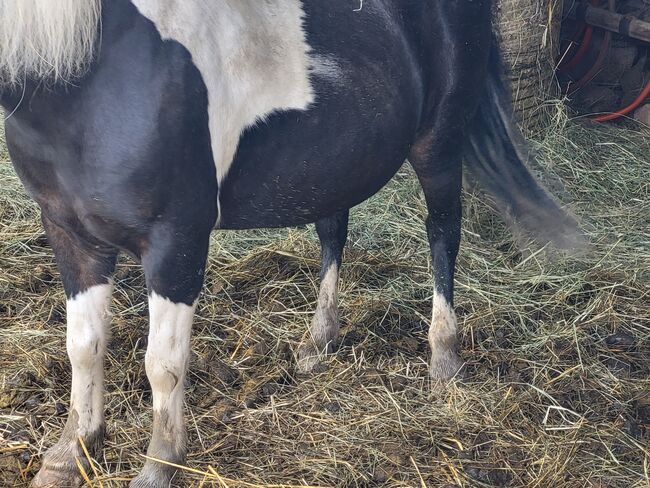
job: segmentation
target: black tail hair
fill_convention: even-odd
[[[521,133],[514,123],[511,95],[505,83],[504,72],[498,42],[495,37],[492,43],[486,86],[479,108],[470,126],[469,141],[465,155],[468,170],[470,174],[494,201],[499,211],[510,224],[522,227],[541,244],[551,243],[561,249],[576,250],[584,246],[584,237],[575,218],[561,208],[559,204],[535,178],[525,164],[531,153]]]

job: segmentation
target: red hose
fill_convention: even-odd
[[[576,31],[572,37],[572,43],[578,42],[581,36],[582,38],[579,48],[574,56],[564,61],[558,66],[558,70],[566,73],[577,66],[578,64],[588,52],[593,36],[594,30],[593,26],[588,25],[584,22],[580,22],[576,29]],[[600,0],[590,0],[591,5],[598,6]]]
[[[581,88],[590,82],[596,77],[602,66],[609,52],[610,47],[613,35],[610,31],[606,31],[603,38],[597,58],[592,67],[587,73],[574,84],[570,85],[568,89],[568,94],[572,93]],[[608,0],[608,7],[611,13],[616,11],[616,4],[615,0]]]
[[[573,57],[567,61],[561,62],[557,69],[566,72],[576,67],[588,51],[592,40],[594,31],[593,27],[583,24],[578,26],[577,30],[573,37],[573,43],[584,31],[584,35],[579,49]],[[603,39],[596,61],[590,70],[577,82],[573,85],[569,87],[569,94],[582,87],[592,80],[601,68],[610,47],[612,36],[611,32],[606,32]],[[608,114],[592,117],[592,120],[599,122],[605,122],[617,119],[626,115],[632,112],[640,106],[650,95],[650,80],[648,82],[639,95],[631,104],[614,112]],[[616,8],[615,0],[608,0],[608,6],[610,11],[615,12]],[[590,0],[591,5],[597,5],[599,0]]]
[[[626,107],[622,108],[615,112],[608,114],[595,117],[592,119],[598,122],[604,122],[617,119],[630,113],[636,109],[650,94],[650,81],[649,81],[639,95],[631,104]]]
[[[567,72],[571,70],[576,67],[586,54],[589,50],[594,30],[593,26],[588,26],[584,31],[584,35],[579,48],[574,57],[559,67],[562,72]]]

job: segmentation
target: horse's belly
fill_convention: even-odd
[[[405,96],[397,108],[385,107],[384,115],[378,115],[375,107],[348,114],[344,105],[306,112],[290,112],[273,116],[267,123],[245,134],[240,142],[239,150],[228,175],[219,189],[219,213],[218,228],[231,228],[284,227],[305,224],[355,206],[379,191],[393,176],[405,160],[417,129],[417,105],[409,96]]]

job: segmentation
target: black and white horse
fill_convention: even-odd
[[[0,7],[0,100],[7,114],[6,137],[13,163],[26,188],[42,208],[42,220],[59,266],[67,296],[67,348],[72,366],[71,408],[60,442],[50,449],[32,486],[76,486],[81,482],[74,459],[81,457],[79,437],[95,452],[101,448],[104,430],[103,365],[108,333],[112,275],[118,253],[127,252],[143,264],[149,292],[150,329],[145,368],[153,391],[153,432],[148,452],[152,458],[181,463],[186,452],[182,407],[193,314],[202,285],[211,230],[293,226],[314,221],[322,244],[322,280],[318,304],[312,324],[296,354],[299,367],[307,371],[336,344],[338,326],[337,283],[347,232],[349,209],[382,189],[408,157],[421,183],[429,212],[426,222],[435,278],[430,336],[432,377],[443,381],[454,376],[462,364],[457,351],[457,321],[452,307],[454,267],[460,239],[462,161],[504,211],[548,239],[566,245],[575,234],[575,224],[530,176],[515,142],[518,136],[510,121],[510,101],[501,81],[499,54],[491,31],[491,0],[2,0]],[[148,460],[131,487],[168,487],[174,470]]]

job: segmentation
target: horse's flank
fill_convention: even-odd
[[[93,58],[95,42],[98,33],[101,10],[101,0],[1,0],[0,5],[0,84],[17,84],[27,77],[55,81],[62,80],[67,81],[83,73]]]

